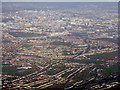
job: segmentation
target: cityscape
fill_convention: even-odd
[[[112,2],[77,2],[45,2],[47,3],[42,2],[36,3],[38,2],[28,2],[24,3],[20,2],[3,2],[2,5],[2,23],[1,21],[2,29],[2,50],[0,66],[2,70],[0,76],[2,76],[1,85],[2,83],[2,90],[50,90],[48,89],[57,90],[55,89],[64,90],[105,90],[103,89],[110,90],[116,88],[120,88],[120,73],[118,51],[118,3]]]

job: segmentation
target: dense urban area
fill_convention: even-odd
[[[85,90],[102,90],[107,89],[118,88],[120,84],[120,76],[119,72],[120,72],[118,56],[118,46],[117,42],[118,36],[118,28],[117,24],[118,20],[118,14],[117,3],[3,3],[2,26],[2,55],[1,53],[2,60],[0,68],[2,68],[2,74],[0,74],[2,77],[2,90],[36,90],[45,89],[49,90],[49,89],[72,90],[76,89]]]

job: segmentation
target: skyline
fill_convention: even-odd
[[[75,1],[71,0],[33,0],[35,1],[31,0],[0,0],[3,2],[119,2],[119,0],[84,0],[86,1],[80,0],[73,0]]]

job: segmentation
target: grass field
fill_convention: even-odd
[[[10,32],[8,33],[15,37],[34,37],[45,36],[45,34],[40,34],[34,33],[22,32]]]
[[[49,44],[54,45],[62,45],[71,46],[71,44],[72,43],[68,42],[56,41],[53,42]]]
[[[6,40],[1,41],[4,43],[10,43],[12,41]]]
[[[22,70],[18,70],[17,67],[11,67],[7,66],[9,67],[3,67],[1,68],[0,66],[0,70],[1,69],[3,74],[9,74],[13,75],[22,76],[29,74],[37,70],[35,69],[37,68],[26,69]]]
[[[106,59],[107,60],[113,58],[118,55],[118,52],[108,52],[110,53],[105,53],[93,55],[88,56],[86,56],[92,60],[101,59]]]
[[[88,64],[91,63],[106,63],[106,61],[108,61],[110,59],[115,58],[113,57],[117,56],[118,52],[111,52],[109,53],[105,53],[93,55],[87,56],[87,57],[91,59],[89,60],[85,59],[81,60],[77,59],[71,59],[70,62],[84,63]],[[104,59],[104,61],[100,61],[102,59]],[[100,59],[99,62],[97,59]]]
[[[29,47],[34,46],[29,44],[24,44],[22,47],[28,48]]]
[[[1,68],[3,73],[7,73],[11,74],[17,72],[17,71],[16,67],[5,67]]]
[[[94,63],[105,63],[105,61],[101,61],[89,60],[83,60],[74,59],[70,60],[70,62],[79,63],[87,63],[85,64]]]
[[[103,73],[106,75],[115,74],[116,73],[120,73],[120,65],[112,65],[108,67],[104,67],[103,69]]]

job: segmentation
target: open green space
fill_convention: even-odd
[[[36,71],[36,68],[35,67],[28,69],[24,69],[18,70],[17,67],[14,67],[7,66],[3,67],[0,67],[0,71],[1,69],[3,74],[7,74],[19,76],[23,76],[34,72]]]
[[[28,48],[29,47],[34,46],[29,44],[24,44],[22,47]]]
[[[101,59],[107,59],[105,60],[111,59],[118,55],[118,52],[108,52],[110,53],[105,53],[97,54],[88,56],[86,56],[92,60]]]
[[[106,75],[115,74],[116,73],[120,73],[120,65],[111,65],[108,67],[104,67],[103,69],[103,73]]]
[[[94,63],[105,63],[105,61],[101,61],[91,60],[83,60],[75,59],[71,59],[70,62],[79,63],[87,63],[85,64]]]
[[[82,46],[78,45],[72,45],[73,48],[84,48],[88,46],[84,46],[80,45]]]
[[[40,34],[34,33],[22,32],[10,32],[8,33],[15,37],[34,37],[45,36],[47,34]]]
[[[10,64],[6,64],[0,63],[0,65],[4,65],[2,66],[7,65],[12,65]]]
[[[49,47],[46,49],[55,49],[57,47]]]
[[[68,51],[64,50],[63,53],[63,55],[75,55],[71,52],[73,51]]]
[[[6,40],[1,41],[4,43],[10,43],[12,41]]]
[[[10,21],[14,21],[14,19],[12,18],[4,18],[3,17],[2,22],[6,22],[5,23]]]
[[[63,45],[69,46],[73,45],[69,42],[56,41],[53,42],[49,44],[54,45]]]
[[[114,57],[118,55],[118,52],[108,52],[110,53],[105,53],[92,55],[86,57],[90,58],[90,60],[86,59],[81,60],[77,59],[73,59],[69,60],[70,62],[83,63],[89,64],[90,63],[106,63],[106,61],[109,60],[113,59]],[[96,59],[102,59],[107,60],[105,61],[99,61]]]
[[[17,71],[16,67],[2,67],[1,70],[2,68],[2,72],[8,74],[8,73],[11,74],[17,72]]]
[[[98,38],[93,40],[99,40],[111,42],[116,43],[118,43],[118,40],[117,39],[109,38]]]

